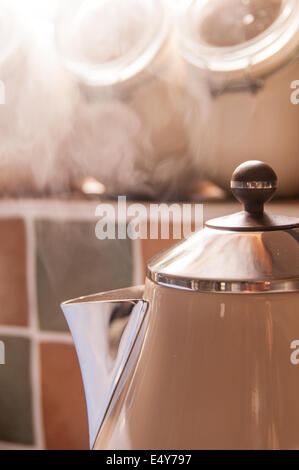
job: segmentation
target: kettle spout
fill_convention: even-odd
[[[143,298],[144,286],[108,292],[81,298],[66,302],[61,306],[72,334],[79,360],[84,386],[86,399],[89,425],[90,444],[92,448],[117,384],[130,354],[147,309],[147,303]]]

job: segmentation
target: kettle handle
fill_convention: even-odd
[[[63,303],[62,308],[73,337],[80,365],[87,405],[90,439],[90,444],[92,448],[108,407],[129,357],[146,313],[148,304],[143,298],[144,286],[136,286],[134,287],[83,297]]]

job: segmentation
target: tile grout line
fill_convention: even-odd
[[[40,449],[45,449],[45,442],[42,411],[42,393],[40,356],[38,332],[39,332],[38,312],[37,299],[36,276],[35,260],[36,256],[36,242],[34,226],[34,219],[27,216],[25,219],[26,228],[27,258],[27,283],[29,303],[29,327],[32,335],[31,350],[31,375],[32,397],[33,403],[32,407],[33,413],[33,424],[35,440],[35,445]]]
[[[70,333],[66,333],[60,332],[62,333],[54,332],[48,332],[44,331],[46,332],[39,332],[37,335],[39,341],[42,342],[47,343],[51,342],[63,344],[74,345],[74,342],[72,337]]]
[[[0,335],[4,336],[8,336],[23,337],[31,339],[36,339],[40,342],[54,342],[68,344],[73,344],[73,340],[71,334],[66,332],[62,332],[42,331],[34,332],[31,328],[25,327],[10,326],[0,325]]]

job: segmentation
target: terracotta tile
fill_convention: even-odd
[[[0,365],[0,441],[28,445],[34,445],[32,417],[32,405],[30,375],[30,341],[24,338],[6,337],[0,336],[0,340],[4,342],[5,348],[5,365]]]
[[[181,227],[181,237],[182,238],[178,239],[174,237],[174,228],[178,229],[178,225],[170,224],[169,239],[162,239],[161,232],[161,227],[159,223],[159,228],[158,239],[150,239],[150,225],[148,222],[147,227],[147,238],[142,240],[142,252],[144,267],[144,273],[145,271],[147,262],[152,258],[163,251],[169,248],[180,241],[183,237],[183,227]],[[194,230],[194,225],[193,223],[191,229]]]
[[[131,240],[98,240],[95,235],[95,223],[75,222],[39,221],[36,226],[37,236],[37,273],[38,297],[40,325],[43,330],[49,330],[60,331],[67,330],[67,326],[60,308],[60,303],[66,300],[103,291],[126,287],[132,284],[133,271],[132,250]]]
[[[50,450],[77,450],[89,448],[87,415],[82,381],[75,349],[72,345],[48,343],[44,343],[40,345],[41,353],[42,377],[42,401],[46,444],[46,448]]]
[[[0,222],[0,312],[0,324],[4,325],[25,326],[28,324],[28,303],[26,279],[26,236],[24,222],[20,219],[2,219]]]

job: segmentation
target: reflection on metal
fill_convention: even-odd
[[[231,181],[231,189],[261,189],[265,190],[266,189],[276,189],[277,187],[277,181]]]
[[[262,281],[254,281],[250,282],[246,281],[217,281],[193,280],[173,278],[158,274],[152,276],[150,272],[149,277],[157,284],[167,287],[174,287],[178,289],[194,291],[218,293],[256,293],[254,294],[263,293],[270,293],[299,292],[299,278],[295,280],[287,280],[266,282]]]
[[[295,292],[299,291],[299,229],[258,232],[236,232],[225,230],[214,230],[207,227],[194,234],[182,243],[175,246],[154,258],[147,267],[147,277],[157,284],[174,288],[194,291],[222,293],[236,293]]]
[[[87,403],[91,447],[92,447],[105,413],[129,356],[147,309],[147,304],[143,299],[143,287],[136,287],[83,298],[64,303],[62,307],[70,328],[75,344],[80,364],[84,384]]]

